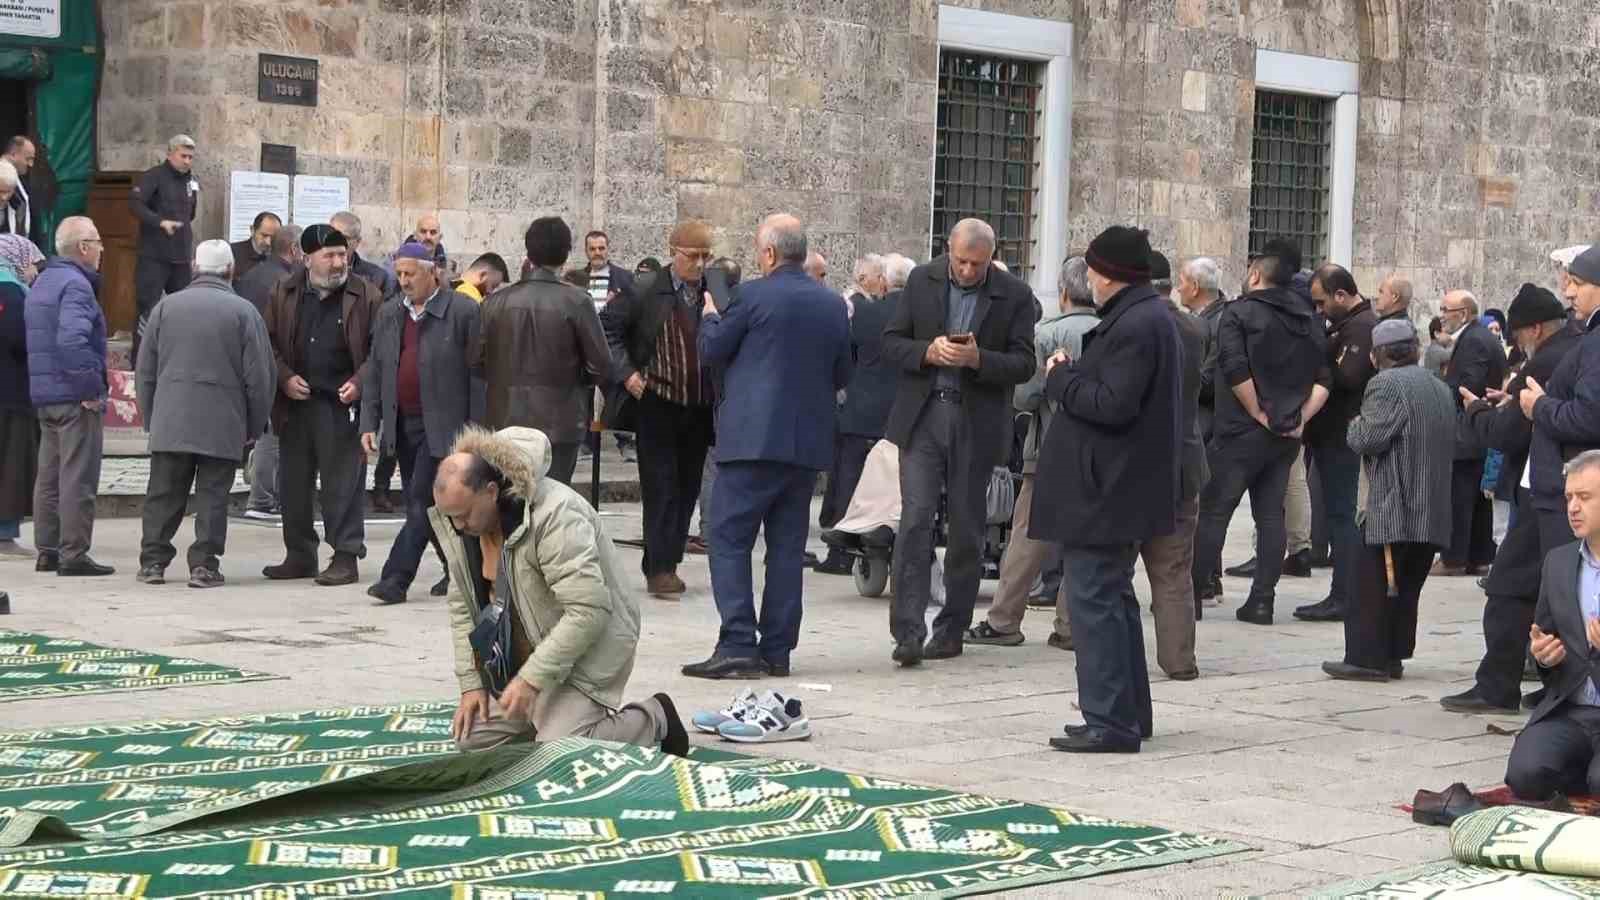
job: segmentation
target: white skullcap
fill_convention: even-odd
[[[1588,250],[1590,245],[1575,245],[1553,251],[1550,255],[1551,260],[1563,268],[1569,268],[1576,257]]]
[[[197,268],[210,271],[221,271],[234,263],[232,249],[226,241],[214,239],[202,242],[196,248],[194,261]]]

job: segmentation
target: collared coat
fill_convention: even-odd
[[[877,439],[882,437],[894,400],[899,374],[898,369],[884,357],[882,352],[883,332],[903,298],[903,290],[896,290],[879,299],[856,299],[853,316],[849,318],[851,354],[855,366],[844,400],[838,411],[839,433]]]
[[[1419,364],[1382,369],[1368,382],[1359,414],[1348,424],[1346,437],[1349,448],[1360,455],[1370,487],[1362,525],[1365,544],[1418,543],[1447,547],[1451,537],[1451,453],[1456,425],[1456,412],[1451,389]]]
[[[1004,466],[1010,454],[1014,431],[1012,420],[1012,393],[1016,385],[1028,380],[1035,370],[1033,334],[1037,304],[1029,285],[991,265],[978,291],[970,328],[980,352],[977,369],[960,369],[961,408],[974,436],[975,461]],[[914,269],[907,281],[902,299],[884,331],[882,354],[900,373],[896,396],[885,430],[885,437],[898,447],[909,447],[913,430],[931,398],[939,368],[928,366],[923,359],[934,338],[947,335],[949,280],[949,256],[940,256]]]
[[[137,400],[152,452],[184,453],[237,461],[242,458],[244,445],[264,431],[276,392],[272,353],[265,323],[253,306],[235,293],[223,277],[200,274],[184,289],[165,297],[151,312],[144,331],[136,371]]]
[[[1465,387],[1481,398],[1489,388],[1499,389],[1504,383],[1507,369],[1507,358],[1501,342],[1478,319],[1474,319],[1455,336],[1454,349],[1444,369],[1444,377],[1458,411],[1463,405],[1458,388]],[[1472,460],[1483,456],[1485,450],[1466,428],[1458,430],[1453,457],[1458,460]]]
[[[1180,486],[1180,499],[1185,502],[1195,499],[1210,477],[1205,442],[1200,428],[1198,399],[1201,387],[1202,371],[1206,356],[1207,328],[1203,321],[1170,304],[1168,305],[1177,326],[1183,352],[1181,402],[1182,418],[1180,425],[1181,443]]]
[[[1533,621],[1546,633],[1559,636],[1565,649],[1565,659],[1555,667],[1539,667],[1539,673],[1545,686],[1544,699],[1532,712],[1525,728],[1538,723],[1579,693],[1584,682],[1596,679],[1597,654],[1587,640],[1583,611],[1578,593],[1581,568],[1583,564],[1581,543],[1575,540],[1552,549],[1544,558],[1541,584]]]
[[[272,344],[278,389],[272,411],[272,426],[275,433],[282,433],[291,401],[283,390],[289,379],[303,371],[305,361],[301,357],[298,339],[300,302],[307,286],[308,270],[302,265],[272,288],[266,313],[267,330]],[[376,288],[363,278],[349,277],[341,288],[341,324],[355,369],[351,382],[359,388],[365,383],[373,321],[383,301]]]
[[[564,282],[550,269],[536,267],[522,280],[487,297],[481,305],[482,330],[474,362],[489,384],[485,425],[493,430],[518,425],[540,429],[555,444],[571,444],[585,439],[589,389],[604,380],[611,362],[605,334],[587,291]]]
[[[1541,382],[1546,394],[1534,404],[1530,482],[1535,508],[1557,511],[1564,509],[1565,478],[1562,469],[1565,462],[1584,450],[1600,447],[1600,326],[1600,314],[1594,314],[1588,321],[1585,333],[1578,344],[1567,353],[1547,383]]]
[[[431,455],[440,458],[446,456],[464,424],[483,421],[485,413],[485,386],[481,371],[472,360],[480,338],[480,310],[470,297],[443,287],[426,303],[418,331],[418,366],[424,427]],[[397,392],[399,365],[405,325],[410,316],[410,301],[402,297],[402,302],[385,302],[379,310],[373,328],[371,352],[361,399],[361,432],[378,434],[382,453],[391,456],[397,452],[399,424]]]
[[[634,429],[635,399],[623,388],[626,382],[635,372],[644,372],[654,360],[659,335],[675,304],[680,302],[669,267],[659,272],[638,277],[631,291],[620,294],[608,303],[599,315],[610,356],[609,386],[606,391],[604,418],[606,427],[611,430],[630,431]]]
[[[1101,305],[1099,325],[1085,336],[1082,358],[1057,365],[1046,378],[1046,397],[1057,405],[1040,453],[1029,532],[1031,538],[1074,546],[1128,544],[1174,533],[1181,488],[1184,348],[1169,300],[1145,283],[1125,288]]]

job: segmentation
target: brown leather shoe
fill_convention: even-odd
[[[674,572],[667,573],[672,585],[672,592],[680,594],[686,592],[687,588],[685,582]]]
[[[318,586],[338,586],[352,584],[359,580],[359,575],[356,556],[352,553],[335,552],[329,565],[321,572],[317,574],[314,580]]]
[[[684,590],[682,582],[670,573],[661,573],[647,577],[647,592],[660,599],[677,600]]]

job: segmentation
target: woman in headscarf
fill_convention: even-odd
[[[24,306],[27,290],[37,273],[37,264],[45,258],[31,241],[16,234],[0,234],[0,460],[7,461],[0,468],[0,559],[25,559],[33,557],[34,551],[19,542],[21,521],[30,514],[38,454],[39,429],[30,398],[24,314]]]

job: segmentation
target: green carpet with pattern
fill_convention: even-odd
[[[106,647],[78,640],[56,638],[34,633],[0,629],[0,702],[55,696],[271,679],[277,676],[211,664],[196,659],[178,658],[136,650]]]

